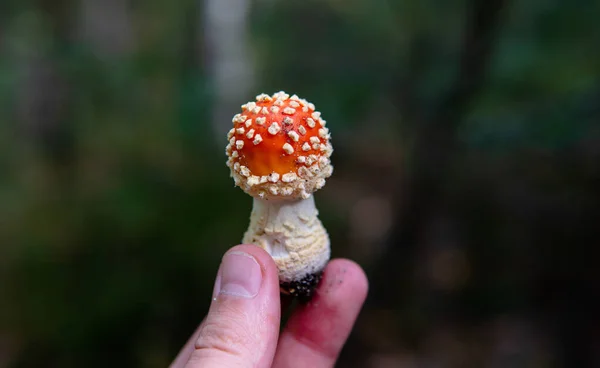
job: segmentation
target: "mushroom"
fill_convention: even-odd
[[[236,185],[254,198],[249,227],[243,238],[243,242],[254,244],[264,249],[271,255],[278,267],[281,292],[305,300],[310,300],[330,256],[330,241],[327,233],[319,218],[312,193],[325,186],[325,181],[334,171],[329,159],[333,151],[330,141],[330,135],[325,122],[313,104],[296,96],[290,96],[282,91],[271,95],[261,94],[256,97],[256,102],[249,102],[242,106],[242,112],[233,117],[233,127],[228,134],[229,143],[226,148],[227,164]]]

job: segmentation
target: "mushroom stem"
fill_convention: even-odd
[[[310,195],[307,199],[275,199],[267,200],[254,197],[253,207],[249,227],[243,238],[243,242],[257,245],[266,250],[273,258],[279,269],[279,279],[282,284],[310,278],[321,273],[330,258],[330,243],[328,235],[318,216],[318,211],[315,205],[314,196]]]

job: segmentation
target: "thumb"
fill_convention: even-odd
[[[212,303],[208,315],[200,326],[198,336],[186,367],[190,368],[201,367],[205,368],[220,367],[270,367],[273,358],[278,338],[280,319],[280,301],[277,268],[269,254],[254,245],[239,245],[228,251],[224,256],[217,275]]]

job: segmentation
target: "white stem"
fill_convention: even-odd
[[[306,199],[290,200],[269,200],[254,198],[249,227],[243,238],[244,243],[254,244],[266,250],[273,258],[279,269],[279,277],[281,282],[299,281],[307,275],[322,271],[330,257],[330,243],[328,235],[324,227],[318,218],[318,211],[315,204],[313,195]]]

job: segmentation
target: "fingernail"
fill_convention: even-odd
[[[258,294],[262,281],[262,274],[260,266],[256,260],[249,254],[242,252],[233,251],[226,254],[223,259],[221,267],[220,294],[232,295],[247,298],[252,298]]]

